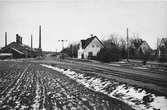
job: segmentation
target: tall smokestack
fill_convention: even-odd
[[[33,37],[31,33],[31,50],[33,47]]]
[[[129,62],[129,31],[127,27],[127,62]]]
[[[41,50],[41,24],[39,27],[39,47]]]
[[[7,32],[5,32],[5,46],[7,46]]]

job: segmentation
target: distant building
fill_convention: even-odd
[[[22,37],[17,34],[16,35],[16,42],[13,42],[9,44],[2,48],[1,47],[0,54],[1,52],[1,57],[6,58],[12,57],[13,58],[23,58],[34,57],[38,56],[39,52],[38,50],[35,50],[26,45],[25,46],[22,42]]]
[[[0,53],[0,59],[11,59],[13,57],[12,54],[13,53]]]
[[[101,48],[104,48],[103,43],[95,36],[91,35],[91,37],[85,40],[81,40],[80,43],[80,44],[78,52],[78,58],[81,58],[79,59],[83,58],[87,59],[93,56],[96,56],[98,52],[99,52]]]
[[[30,58],[40,56],[42,56],[41,40],[41,26],[39,26],[39,48],[33,48],[33,44],[32,46],[33,42],[32,35],[31,36],[31,47],[28,46],[23,44],[22,41],[22,37],[18,34],[16,34],[16,41],[9,44],[7,44],[7,32],[5,32],[5,46],[0,49],[0,59],[11,58]]]
[[[151,52],[152,49],[151,48],[147,42],[146,41],[142,41],[144,42],[138,47],[137,52],[138,53],[143,53],[144,54],[148,52]]]
[[[162,38],[158,48],[158,56],[161,57],[167,58],[167,38]]]

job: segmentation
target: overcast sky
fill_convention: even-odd
[[[61,43],[57,41],[63,39],[68,40],[67,44],[74,41],[78,41],[81,39],[86,39],[91,34],[97,35],[100,40],[113,33],[119,34],[123,37],[126,37],[126,28],[129,27],[130,37],[134,33],[139,33],[140,37],[148,42],[152,48],[156,48],[156,41],[157,37],[167,37],[167,1],[163,0],[160,1],[156,0],[148,0],[146,1],[134,0],[75,0],[16,0],[0,0],[0,47],[4,47],[4,33],[8,31],[8,43],[15,41],[15,37],[16,33],[20,34],[23,38],[23,42],[28,45],[30,45],[30,37],[32,33],[34,39],[33,43],[34,47],[38,47],[38,26],[41,25],[42,27],[42,46],[43,50],[49,50],[56,51],[61,49]]]

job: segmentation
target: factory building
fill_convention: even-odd
[[[14,42],[9,43],[11,44],[7,44],[7,34],[5,31],[5,46],[1,48],[0,53],[0,59],[13,58],[33,58],[39,56],[43,55],[42,54],[41,43],[41,25],[39,28],[39,48],[33,48],[32,46],[33,42],[32,37],[31,35],[31,47],[28,46],[22,43],[22,37],[18,34],[16,34],[16,41]]]

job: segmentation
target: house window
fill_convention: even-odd
[[[96,47],[99,47],[99,45],[96,45]]]
[[[96,46],[92,45],[93,48]]]

